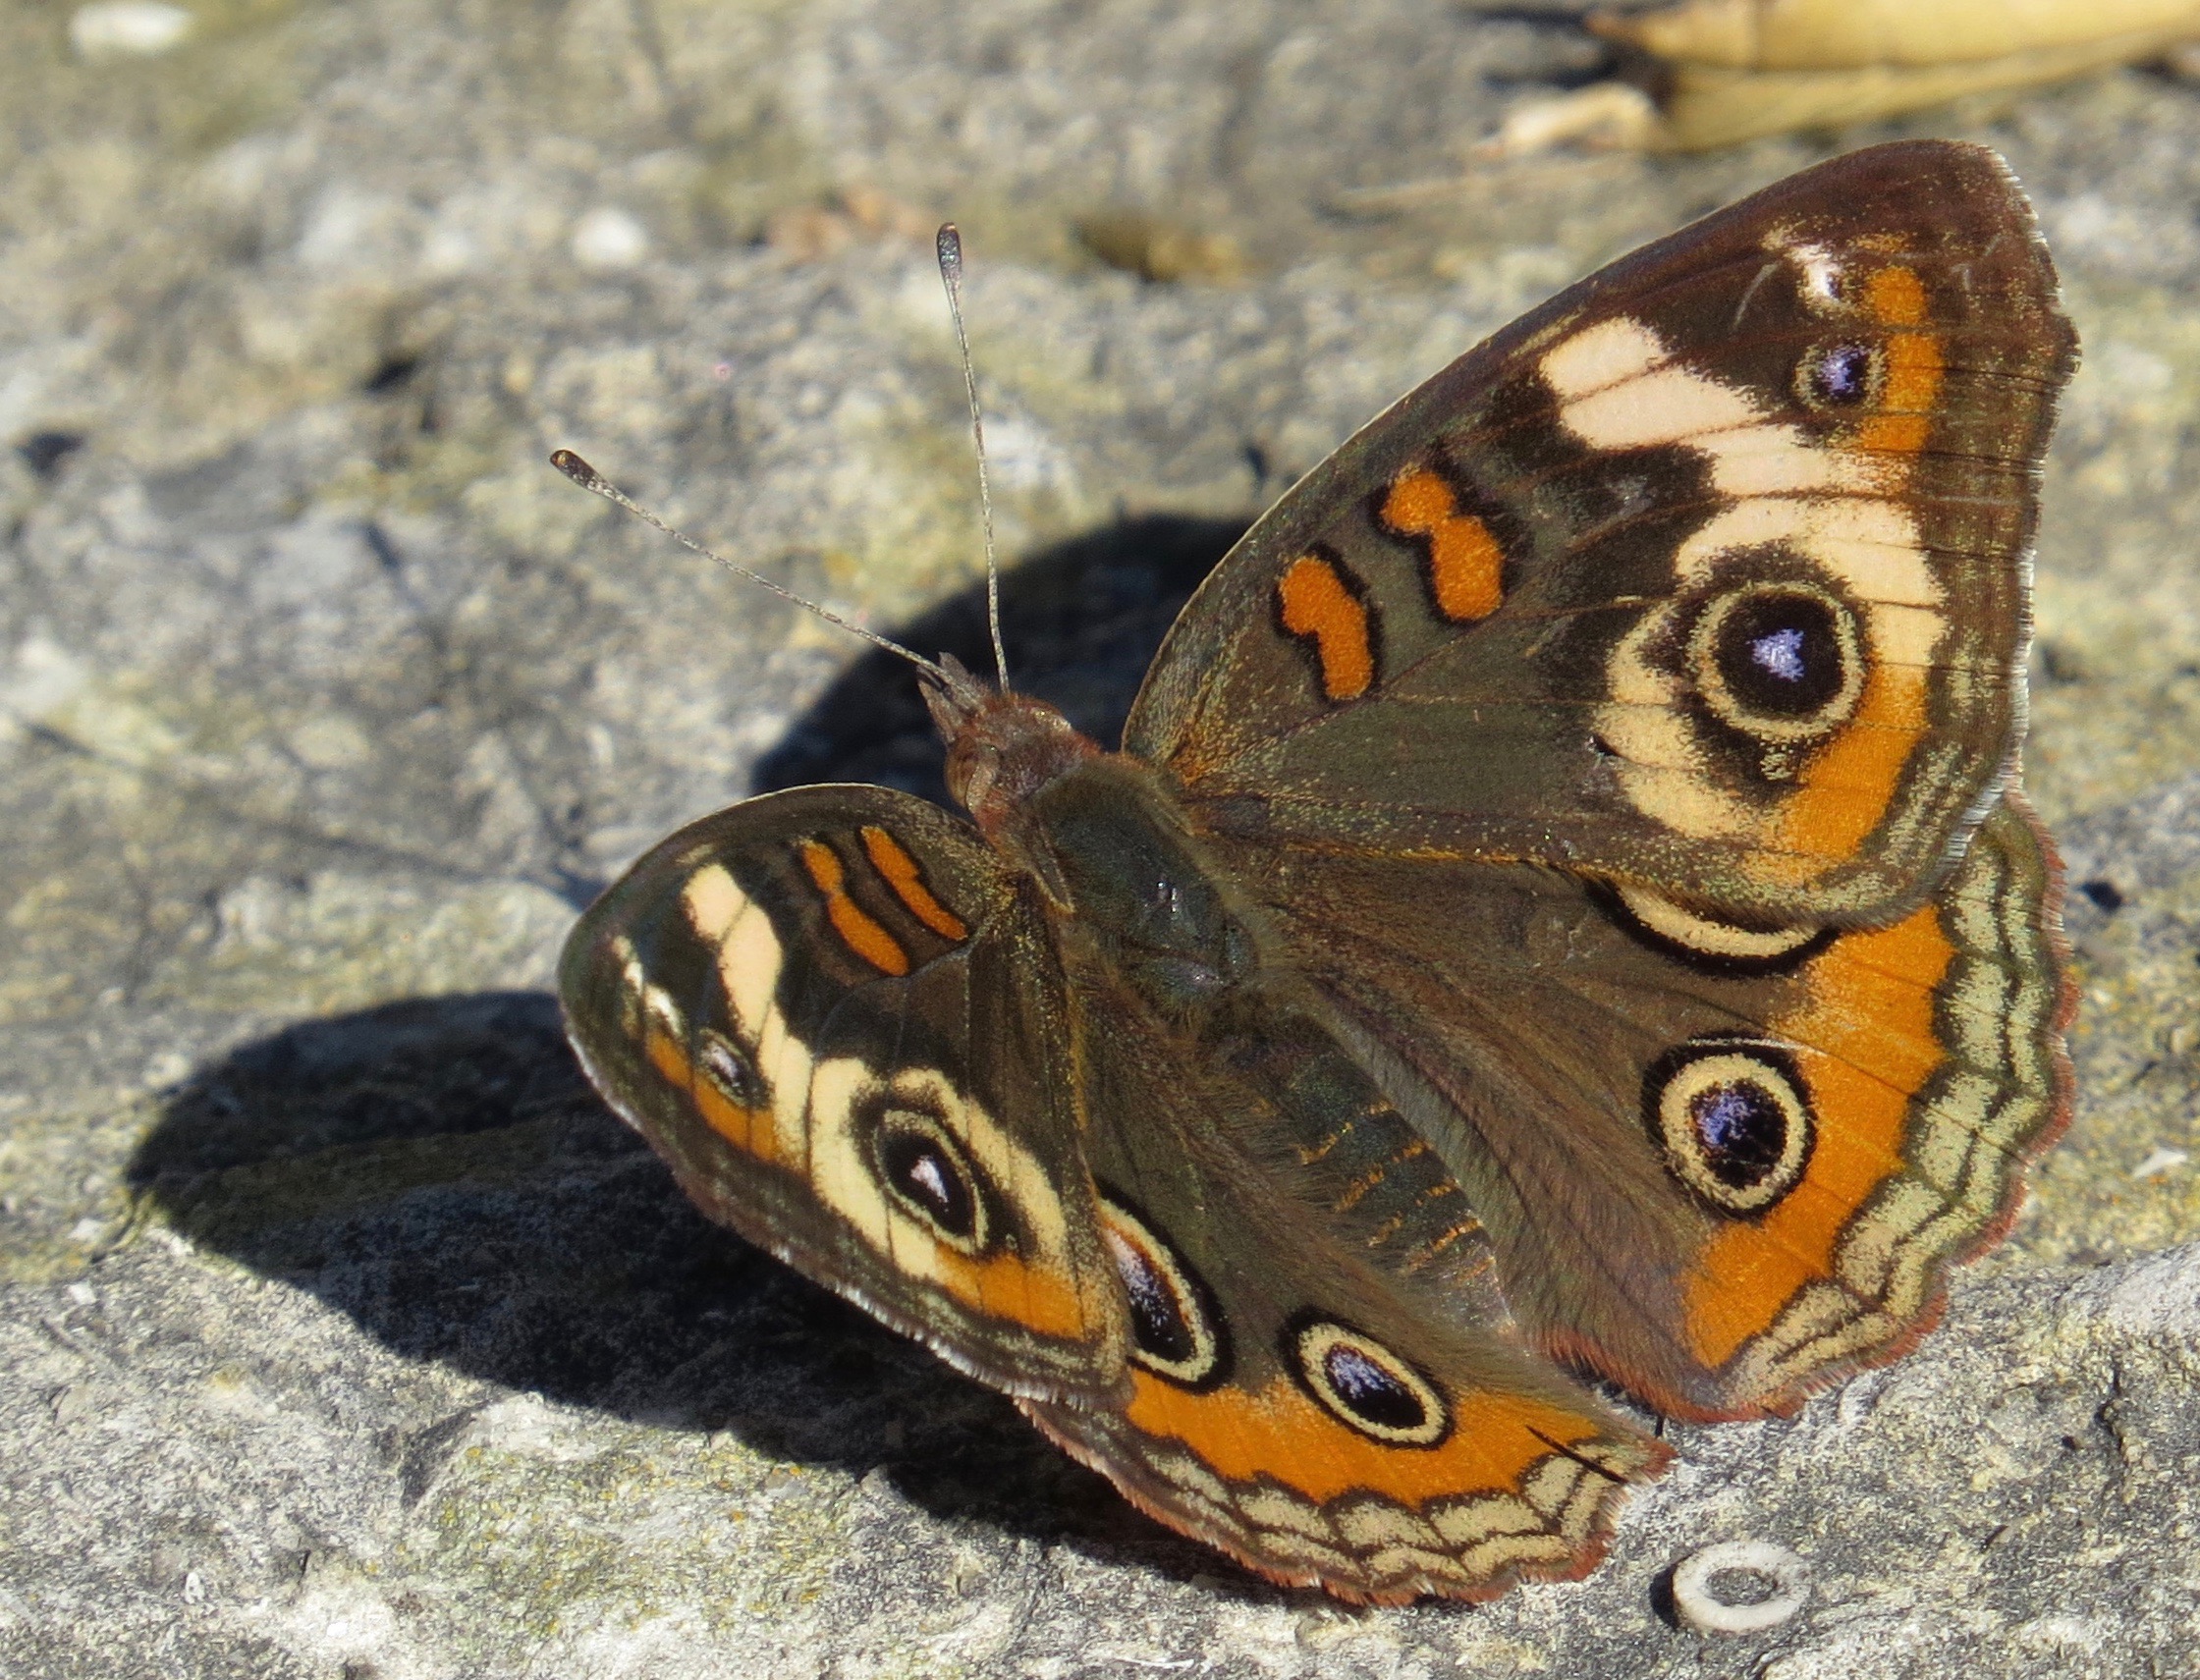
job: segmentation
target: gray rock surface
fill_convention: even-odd
[[[1448,179],[1510,106],[1597,62],[1559,5],[1479,13],[1438,0],[882,4],[879,0],[203,1],[185,41],[157,57],[72,57],[66,6],[0,12],[0,1673],[28,1676],[1343,1675],[2156,1676],[2200,1672],[2200,92],[2142,70],[1881,129],[1682,161],[1560,158],[1485,168],[1387,218],[1337,212],[1347,190]],[[1945,1328],[1911,1358],[1776,1423],[1678,1432],[1681,1467],[1636,1499],[1600,1573],[1493,1603],[1358,1612],[1264,1586],[1143,1521],[979,1389],[697,1219],[577,1081],[544,988],[557,940],[592,888],[671,825],[762,786],[845,775],[934,786],[937,761],[903,675],[609,515],[542,464],[569,443],[710,541],[920,645],[974,649],[975,513],[957,370],[922,228],[961,219],[1010,576],[1010,643],[1032,685],[1106,730],[1173,609],[1249,515],[1377,407],[1522,306],[1627,245],[1831,151],[1898,132],[1963,134],[2001,146],[2037,196],[2088,352],[2052,462],[2041,556],[2031,786],[2069,853],[2081,979],[2077,1116],[2008,1245],[1966,1274]],[[1677,1629],[1662,1585],[1682,1556],[1728,1538],[1776,1541],[1814,1566],[1810,1604],[1775,1633],[1713,1643]],[[1230,246],[1238,279],[1154,286],[1097,262],[1075,230],[1127,209]]]

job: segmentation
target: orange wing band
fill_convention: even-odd
[[[1381,510],[1382,522],[1400,535],[1427,539],[1429,587],[1438,612],[1453,622],[1475,622],[1490,615],[1502,604],[1503,550],[1480,516],[1458,513],[1453,487],[1436,471],[1424,467],[1407,470],[1392,483]]]
[[[823,841],[811,840],[801,841],[800,856],[813,883],[825,899],[828,919],[845,945],[856,955],[882,973],[896,978],[908,974],[911,965],[909,955],[877,920],[855,903],[845,888],[845,871],[839,856]]]
[[[1134,1396],[1127,1414],[1132,1426],[1143,1433],[1180,1441],[1213,1472],[1233,1482],[1255,1485],[1264,1477],[1284,1484],[1310,1500],[1325,1503],[1353,1490],[1370,1490],[1416,1509],[1432,1499],[1475,1491],[1517,1492],[1531,1468],[1559,1448],[1596,1440],[1602,1433],[1593,1420],[1525,1397],[1481,1391],[1453,1395],[1454,1427],[1442,1444],[1425,1450],[1402,1450],[1366,1439],[1328,1415],[1284,1377],[1254,1390],[1225,1385],[1205,1394],[1182,1391],[1142,1371],[1133,1370]]]
[[[1861,423],[1856,441],[1866,451],[1914,456],[1924,446],[1943,382],[1944,357],[1940,336],[1919,329],[1926,320],[1926,294],[1914,270],[1893,265],[1873,273],[1867,287],[1866,304],[1877,323],[1893,329],[1888,340],[1886,373],[1877,413]]]
[[[1375,661],[1367,608],[1348,586],[1335,562],[1310,553],[1295,561],[1277,583],[1282,623],[1289,632],[1314,641],[1324,696],[1334,702],[1359,698],[1373,683]]]
[[[1819,1125],[1807,1170],[1791,1192],[1758,1221],[1732,1224],[1715,1237],[1686,1280],[1686,1324],[1696,1354],[1710,1367],[1722,1365],[1748,1339],[1769,1329],[1807,1283],[1835,1276],[1834,1253],[1843,1228],[1884,1180],[1901,1170],[1904,1129],[1911,1101],[1945,1057],[1934,1031],[1934,996],[1954,954],[1935,910],[1930,906],[1889,929],[1843,937],[1810,967],[1808,998],[1800,1008],[1773,1024],[1782,1038],[1799,1047],[1796,1060],[1818,1114],[1839,1116],[1839,1123]]]
[[[868,825],[859,830],[870,862],[903,904],[920,922],[944,939],[960,943],[968,936],[965,924],[938,900],[925,885],[919,867],[911,855],[884,828]]]

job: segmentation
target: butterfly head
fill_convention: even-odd
[[[1060,711],[1042,701],[1002,690],[974,676],[951,655],[943,655],[937,677],[927,671],[922,683],[926,704],[947,747],[946,780],[950,791],[994,843],[1016,852],[1017,814],[1037,790],[1103,750],[1096,742],[1078,732]]]

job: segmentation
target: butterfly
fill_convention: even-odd
[[[2060,865],[2016,786],[2039,464],[2076,344],[2028,205],[1992,151],[1932,140],[1872,147],[1807,170],[1612,264],[1498,333],[1381,414],[1292,488],[1220,564],[1170,629],[1112,752],[1045,706],[944,662],[919,662],[961,814],[878,786],[805,786],[751,799],[686,827],[642,856],[578,922],[561,961],[568,1031],[592,1081],[704,1212],[997,1389],[1143,1510],[1275,1579],[1360,1600],[1482,1597],[1593,1568],[1625,1491],[1671,1458],[1641,1412],[1721,1421],[1788,1412],[1815,1389],[1904,1353],[1936,1320],[1950,1268],[1997,1240],[2069,1106]]]

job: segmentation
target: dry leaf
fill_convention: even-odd
[[[1226,283],[1242,278],[1247,266],[1238,245],[1226,236],[1201,234],[1180,224],[1138,211],[1107,211],[1081,220],[1075,227],[1080,242],[1101,261],[1159,284],[1189,279]]]
[[[1590,28],[1670,62],[1764,72],[1938,66],[2090,47],[2122,36],[2173,39],[2200,31],[2200,5],[2193,0],[1688,0],[1659,11],[1593,18]]]
[[[1590,18],[1591,29],[1658,62],[1659,110],[1647,116],[1603,84],[1520,106],[1484,149],[1485,155],[1517,156],[1560,144],[1667,150],[1705,150],[1775,133],[1872,121],[1972,95],[2044,84],[2112,66],[2163,57],[2200,34],[2200,0],[1686,0],[1660,10]]]

